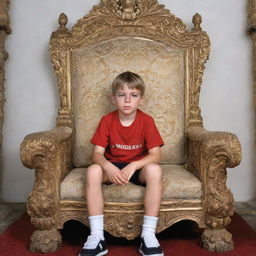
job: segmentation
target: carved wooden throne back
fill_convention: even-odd
[[[58,81],[61,101],[58,118],[58,124],[75,127],[75,132],[73,146],[73,163],[76,167],[87,166],[91,163],[92,148],[90,140],[101,117],[113,109],[110,100],[111,90],[110,92],[111,82],[117,74],[127,70],[135,72],[142,76],[146,84],[146,103],[141,109],[153,116],[165,142],[162,154],[162,163],[184,164],[186,157],[185,133],[190,124],[202,124],[199,105],[199,96],[204,64],[208,57],[209,51],[209,40],[207,34],[200,27],[201,19],[199,15],[195,15],[193,20],[195,27],[190,31],[186,30],[185,24],[173,15],[155,0],[142,0],[138,1],[102,1],[99,5],[94,7],[90,14],[80,19],[70,32],[66,29],[67,17],[63,14],[59,18],[60,28],[52,34],[50,45],[52,61]]]

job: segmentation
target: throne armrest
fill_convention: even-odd
[[[232,192],[226,187],[227,174],[226,167],[232,168],[240,164],[241,158],[241,146],[237,136],[231,133],[223,132],[212,132],[205,130],[203,127],[193,126],[188,129],[188,169],[196,175],[201,180],[203,192],[202,198],[205,210],[206,224],[212,228],[224,228],[230,221],[230,216],[233,215],[233,211],[234,205]]]
[[[60,184],[70,169],[71,167],[71,144],[72,128],[61,126],[48,131],[30,134],[25,137],[21,145],[21,159],[24,165],[29,168],[35,169],[35,182],[32,193],[29,196],[27,205],[27,209],[33,224],[39,229],[51,229],[58,226],[59,204],[59,196]]]

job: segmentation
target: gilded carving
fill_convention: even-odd
[[[252,48],[253,46],[252,55],[252,64],[253,82],[253,101],[255,112],[256,110],[256,1],[254,0],[248,0],[247,8],[248,12],[247,21],[248,23],[247,28],[247,32],[250,36],[252,40]]]
[[[71,108],[71,104],[66,104],[68,95],[67,91],[69,87],[65,70],[60,67],[69,68],[69,62],[68,49],[76,49],[76,48],[119,36],[134,36],[156,40],[179,47],[192,47],[194,58],[189,60],[189,64],[194,66],[189,83],[189,99],[188,124],[198,124],[202,123],[201,111],[199,105],[199,96],[202,82],[202,78],[205,67],[205,63],[209,57],[210,47],[210,42],[207,34],[201,28],[202,17],[196,13],[193,18],[194,28],[190,31],[186,29],[186,25],[178,18],[173,15],[162,5],[153,0],[149,1],[141,0],[142,1],[113,1],[102,1],[100,5],[94,7],[92,11],[81,19],[75,24],[70,32],[65,27],[67,20],[66,16],[62,14],[63,17],[59,19],[60,27],[57,31],[52,34],[50,45],[51,57],[58,83],[60,93],[62,93],[59,114],[64,110],[67,120],[71,116],[67,108]],[[127,9],[123,6],[128,6],[128,2],[130,7],[132,5],[140,10],[135,19],[126,19],[117,14],[116,8],[119,10]],[[57,52],[62,49],[62,56]]]
[[[204,249],[214,252],[224,252],[229,251],[234,249],[234,246],[231,233],[224,229],[220,229],[216,230],[212,229],[206,229],[202,235],[202,241]]]
[[[205,180],[203,190],[203,200],[205,215],[205,222],[208,228],[203,234],[202,237],[203,245],[207,250],[220,252],[232,250],[234,246],[232,240],[232,236],[225,228],[231,221],[230,217],[233,215],[234,205],[233,195],[226,185],[227,174],[226,167],[233,167],[239,164],[241,160],[241,146],[238,140],[234,134],[221,132],[209,132],[201,127],[191,127],[188,132],[189,140],[188,152],[189,158],[188,162],[189,166],[192,170],[199,170],[199,175],[201,176],[201,180]],[[203,169],[207,170],[204,173]]]
[[[10,24],[10,18],[8,14],[10,2],[10,0],[2,0],[0,3],[0,30],[4,30],[7,34],[9,34],[11,33]]]
[[[55,251],[61,246],[61,241],[62,239],[60,234],[56,229],[53,229],[49,230],[36,230],[32,235],[30,239],[31,240],[30,247],[30,251],[34,252],[35,253],[47,253]]]
[[[21,158],[25,166],[35,169],[35,182],[32,193],[29,195],[27,205],[27,211],[31,218],[32,223],[38,230],[53,230],[48,237],[47,232],[43,232],[43,237],[41,231],[35,232],[32,237],[31,250],[37,252],[49,252],[57,249],[56,244],[56,234],[60,219],[59,212],[59,187],[60,183],[67,173],[71,165],[71,151],[69,150],[71,147],[71,129],[60,127],[51,131],[32,134],[26,136],[21,146]],[[41,246],[37,247],[40,240]],[[53,237],[52,243],[49,239]],[[60,244],[61,240],[57,243]],[[47,241],[47,247],[45,244]]]
[[[105,221],[104,229],[112,235],[118,237],[124,237],[129,240],[135,239],[140,234],[142,223],[142,218],[144,210],[142,203],[111,203],[107,202],[104,207]],[[173,200],[171,201],[164,201],[161,203],[160,216],[157,228],[157,233],[178,222],[185,219],[194,221],[198,224],[200,228],[205,228],[204,219],[202,208],[201,200]],[[85,201],[74,201],[62,200],[60,203],[60,209],[63,223],[71,219],[77,220],[87,226],[89,225]],[[59,228],[63,228],[62,224]]]
[[[71,109],[70,86],[69,68],[70,62],[70,53],[69,48],[67,44],[67,40],[70,36],[70,32],[66,27],[68,20],[67,16],[63,12],[59,17],[59,27],[56,32],[52,32],[51,41],[49,52],[50,50],[51,61],[54,68],[55,74],[57,81],[59,91],[60,99],[60,104],[59,108],[57,121],[57,125],[64,125],[71,126],[71,112],[70,114]]]
[[[141,12],[142,1],[140,0],[112,0],[113,8],[112,10],[114,10],[118,16],[125,20],[132,20],[136,18]],[[105,3],[107,4],[106,0]]]
[[[135,214],[133,213],[129,214],[115,213],[111,214],[110,212],[105,218],[105,226],[104,228],[109,231],[108,232],[117,237],[122,237],[125,232],[126,239],[132,239],[140,235],[142,223],[142,215],[140,214]]]
[[[57,121],[57,127],[51,131],[28,135],[24,140],[21,146],[21,157],[23,162],[27,167],[36,169],[36,176],[35,185],[28,201],[28,211],[37,230],[32,237],[31,250],[39,252],[50,252],[56,250],[62,241],[57,230],[63,227],[64,222],[70,219],[76,219],[88,226],[86,207],[86,202],[81,199],[76,201],[60,200],[59,196],[60,184],[71,169],[71,159],[73,151],[73,129],[77,128],[73,119],[74,105],[71,87],[72,79],[73,57],[74,52],[107,40],[117,38],[142,38],[149,41],[159,42],[172,48],[180,50],[185,63],[186,77],[184,82],[186,91],[181,95],[185,95],[184,104],[185,112],[184,117],[186,125],[184,129],[188,137],[187,152],[187,169],[197,176],[202,184],[202,199],[191,199],[164,201],[161,203],[160,216],[157,232],[161,231],[181,220],[188,219],[196,222],[202,228],[207,228],[202,237],[204,248],[214,251],[223,251],[232,249],[232,237],[225,229],[233,212],[233,195],[226,186],[226,168],[238,165],[241,158],[241,150],[239,142],[235,136],[227,133],[207,132],[203,127],[203,122],[199,105],[199,98],[205,64],[209,56],[210,48],[210,42],[207,34],[201,29],[202,17],[198,14],[194,14],[193,21],[194,27],[189,31],[183,21],[176,17],[155,0],[102,0],[99,4],[93,7],[90,13],[78,21],[70,31],[66,27],[68,20],[66,14],[61,14],[59,18],[59,28],[51,34],[50,45],[50,55],[57,81],[60,97],[60,103]],[[105,230],[116,236],[121,236],[131,240],[140,234],[143,206],[141,202],[135,203],[113,203],[107,202],[105,206]]]
[[[247,8],[248,12],[247,20],[248,24],[248,31],[250,32],[254,32],[256,27],[256,1],[254,0],[248,0]]]
[[[1,157],[2,149],[2,133],[4,118],[4,111],[5,95],[4,90],[5,92],[5,85],[4,87],[5,79],[5,71],[4,66],[5,68],[5,62],[8,58],[8,54],[5,49],[5,45],[6,35],[10,34],[11,33],[10,24],[10,18],[8,14],[10,2],[9,0],[4,0],[0,1],[0,155]]]
[[[225,168],[235,166],[240,163],[241,157],[241,147],[238,141],[234,135],[222,133],[217,133],[214,137],[210,138],[204,146],[202,150],[207,171],[207,177],[206,200],[206,221],[207,225],[215,229],[217,228],[220,229],[225,227],[230,222],[230,218],[233,214],[233,196],[230,190],[226,186],[227,172]]]

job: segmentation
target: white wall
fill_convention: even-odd
[[[6,96],[3,153],[3,181],[1,194],[4,201],[26,201],[28,193],[32,190],[34,178],[34,171],[23,167],[19,155],[19,146],[26,134],[50,129],[54,127],[58,102],[56,84],[48,54],[48,43],[51,32],[56,30],[58,17],[62,11],[69,16],[69,25],[70,29],[78,19],[87,14],[93,5],[97,4],[99,0],[12,0],[10,10],[12,33],[7,39],[6,46],[10,56],[6,66]],[[211,41],[211,54],[206,66],[201,95],[201,106],[205,127],[210,130],[216,130],[229,131],[237,134],[241,142],[243,151],[243,160],[239,167],[228,170],[228,183],[237,201],[245,201],[254,198],[256,194],[256,172],[254,156],[255,155],[254,113],[252,106],[251,51],[251,40],[245,33],[246,25],[246,1],[236,0],[224,0],[220,1],[204,0],[158,0],[162,3],[176,15],[186,22],[190,29],[193,14],[197,12],[203,16],[203,28],[209,34]]]

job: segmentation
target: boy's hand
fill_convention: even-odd
[[[129,182],[122,176],[122,174],[118,168],[110,162],[106,160],[106,159],[104,156],[105,148],[96,145],[94,148],[93,157],[93,162],[99,164],[105,171],[108,177],[107,177],[109,181],[115,184],[120,185],[125,185]]]
[[[135,164],[132,162],[129,164],[121,170],[122,175],[124,179],[128,182],[137,169],[136,168]]]
[[[128,183],[128,179],[127,181],[123,176],[121,172],[116,166],[112,165],[110,169],[109,167],[106,171],[107,174],[110,181],[115,184],[117,185],[121,185],[123,186],[127,184]]]

